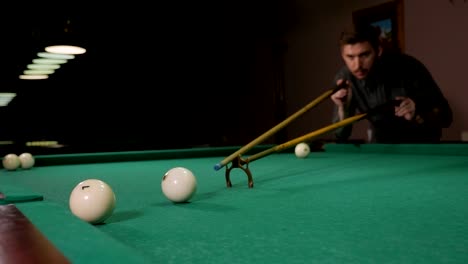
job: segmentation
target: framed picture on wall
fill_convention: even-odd
[[[384,48],[393,50],[404,51],[404,38],[403,15],[403,0],[395,0],[389,2],[359,10],[353,12],[352,16],[354,25],[356,26],[364,24],[369,24],[379,28],[380,29],[382,42]]]

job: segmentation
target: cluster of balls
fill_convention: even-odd
[[[13,171],[19,169],[19,168],[24,169],[29,169],[33,167],[35,163],[35,159],[33,155],[30,153],[23,153],[19,155],[19,156],[13,153],[12,153],[5,155],[2,160],[3,167],[7,170]]]
[[[74,215],[82,220],[92,224],[101,224],[113,214],[116,204],[116,196],[110,185],[103,181],[98,179],[87,179],[75,186],[70,195],[69,200],[69,208]],[[168,200],[174,203],[183,203],[188,202],[194,195],[197,189],[197,183],[195,175],[189,169],[182,167],[175,167],[166,172],[162,177],[161,186],[162,192]]]

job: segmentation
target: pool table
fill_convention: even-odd
[[[304,159],[297,158],[292,151],[277,152],[247,164],[254,181],[253,188],[248,188],[246,172],[239,168],[230,169],[231,188],[227,186],[225,176],[228,165],[217,171],[213,167],[239,147],[221,147],[105,153],[89,153],[36,156],[36,166],[28,170],[0,171],[1,208],[15,207],[45,239],[32,241],[20,251],[25,254],[47,241],[71,263],[244,263],[468,263],[468,144],[454,143],[427,145],[344,144],[328,143]],[[103,224],[92,225],[82,221],[71,214],[68,205],[70,192],[80,181],[95,177],[106,182],[112,187],[117,199],[115,212]],[[166,171],[177,166],[187,167],[197,176],[197,193],[188,203],[174,204],[165,198],[161,190],[161,178]],[[5,227],[14,221],[0,211],[0,222]],[[6,238],[0,234],[0,252],[5,252]],[[271,146],[255,146],[246,156]],[[13,238],[21,234],[12,233]]]

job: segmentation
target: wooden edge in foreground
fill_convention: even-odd
[[[13,204],[6,205],[0,205],[0,263],[10,263],[14,264],[33,263],[40,264],[44,263],[65,264],[71,263],[34,225],[14,204]]]

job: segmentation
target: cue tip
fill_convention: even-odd
[[[216,171],[217,171],[222,168],[222,165],[219,163],[215,165],[214,168]]]

